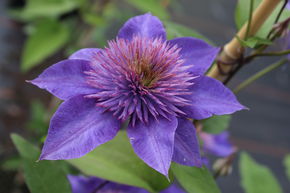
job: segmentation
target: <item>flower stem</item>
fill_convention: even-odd
[[[229,63],[238,60],[244,52],[244,48],[236,37],[235,37],[226,45],[225,45],[223,50],[221,53],[220,58],[224,63],[224,65],[222,62],[219,68],[216,64],[211,69],[208,74],[208,76],[215,78],[222,81],[226,79],[227,77],[226,73],[221,73],[221,69],[224,72],[230,72],[232,69],[232,65],[227,65],[226,63]],[[280,2],[282,0],[263,0],[260,4],[255,10],[252,16],[251,23],[249,31],[249,36],[255,35],[260,28],[272,13]],[[237,34],[238,37],[243,40],[245,39],[248,24],[246,23],[240,30]]]
[[[256,53],[251,55],[246,58],[245,59],[245,60],[252,59],[258,56],[281,56],[285,55],[290,54],[290,49],[286,50],[277,52],[272,52]]]
[[[233,91],[235,93],[237,93],[249,85],[253,82],[266,74],[279,67],[286,63],[288,61],[285,59],[283,59],[279,61],[270,65],[262,70],[258,72],[244,81],[236,87]]]
[[[246,33],[245,40],[247,40],[248,36],[249,38],[251,23],[252,23],[252,19],[254,4],[254,0],[251,0],[250,5],[249,16],[249,20],[248,20]]]

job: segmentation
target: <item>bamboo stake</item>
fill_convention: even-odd
[[[277,7],[281,0],[263,0],[253,13],[252,18],[249,34],[249,36],[251,36],[255,35],[263,24],[275,9]],[[244,49],[237,38],[235,36],[229,43],[225,45],[223,50],[220,55],[220,59],[225,64],[220,64],[220,69],[221,67],[222,72],[228,73],[232,68],[232,65],[227,64],[225,63],[230,63],[235,61],[240,58],[244,51]],[[226,80],[224,79],[228,76],[220,72],[220,70],[216,64],[212,68],[207,75],[208,76],[212,77],[221,81]],[[248,23],[245,23],[236,36],[243,40],[246,38],[247,28]]]

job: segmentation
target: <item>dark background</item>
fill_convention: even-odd
[[[282,186],[285,193],[290,191],[290,185],[285,175],[285,170],[282,164],[282,161],[285,155],[290,152],[290,68],[288,63],[286,65],[268,74],[238,94],[238,97],[242,104],[250,108],[250,110],[237,113],[233,116],[230,128],[233,143],[240,149],[248,152],[260,163],[268,166],[272,170]],[[45,101],[48,97],[45,92],[36,91],[23,81],[39,73],[37,68],[32,74],[27,75],[20,73],[19,66],[19,59],[25,36],[21,30],[22,25],[9,19],[7,12],[8,0],[0,0],[0,161],[14,152],[14,148],[10,140],[9,135],[12,131],[24,135],[28,135],[23,126],[29,114],[29,101],[33,98],[40,98]],[[174,2],[174,7],[171,11],[172,20],[197,30],[213,40],[217,45],[221,46],[230,40],[235,35],[234,14],[234,9],[237,1],[231,0],[179,0]],[[228,177],[222,177],[217,180],[224,193],[238,193],[243,192],[241,188],[238,170],[238,159],[236,159],[234,165],[233,173]],[[274,61],[275,58],[258,59],[240,71],[229,86],[233,87],[245,78],[261,69],[266,65]],[[0,185],[4,192],[9,191],[13,185],[12,181],[18,180],[14,173],[10,173],[5,171],[1,171],[0,176]],[[47,63],[51,64],[59,59],[56,57]]]

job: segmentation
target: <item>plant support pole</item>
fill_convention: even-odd
[[[218,80],[223,81],[226,79],[228,73],[232,70],[232,65],[229,63],[233,63],[236,61],[240,58],[244,51],[244,48],[236,37],[234,37],[229,43],[224,46],[224,48],[219,57],[221,62],[218,68],[217,64],[214,65],[207,75]],[[263,0],[253,13],[249,28],[248,35],[251,36],[255,35],[260,28],[267,19],[275,9],[280,2],[282,0]],[[238,33],[236,34],[240,39],[245,40],[247,32],[248,24],[249,23],[245,23]]]

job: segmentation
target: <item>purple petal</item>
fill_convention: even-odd
[[[219,52],[220,48],[214,47],[208,44],[204,41],[199,39],[188,37],[185,37],[181,38],[176,38],[172,40],[167,41],[173,45],[177,44],[181,49],[180,53],[182,57],[185,61],[183,64],[193,66],[188,70],[191,72],[195,75],[201,75],[205,73],[212,64],[216,57]]]
[[[161,38],[166,41],[166,33],[162,23],[156,16],[152,16],[149,12],[147,14],[136,16],[128,20],[119,31],[118,36],[118,38],[121,38],[130,40],[135,36],[139,36],[156,39],[157,38]]]
[[[183,108],[183,111],[187,113],[188,116],[194,119],[204,119],[209,117],[213,115],[218,115],[231,114],[235,112],[246,108],[238,102],[234,94],[219,81],[205,76],[201,76],[195,80],[195,82],[190,88],[193,93],[189,96],[185,96],[190,100],[192,105]]]
[[[127,185],[120,184],[112,182],[109,183],[102,188],[101,188],[99,192],[96,193],[149,193],[149,192],[145,190],[140,188]],[[94,191],[93,193],[95,193]]]
[[[151,167],[164,175],[168,176],[168,169],[169,169],[173,153],[174,143],[174,136],[177,125],[177,119],[171,116],[170,121],[162,117],[156,120],[152,117],[146,125],[138,121],[135,126],[129,125],[127,132],[134,150],[137,155],[146,163]]]
[[[82,60],[64,60],[60,62],[53,65],[48,68],[38,77],[30,82],[40,88],[45,89],[57,97],[64,100],[71,98],[71,97],[83,94],[90,94],[98,92],[98,90],[90,86],[86,82],[86,76],[83,71],[87,71],[90,69],[88,61]]]
[[[286,8],[290,10],[290,2],[288,2],[286,6]]]
[[[196,130],[192,122],[187,119],[180,119],[182,118],[178,119],[178,126],[175,133],[174,152],[172,160],[180,164],[184,165],[202,167],[202,162],[199,150],[199,145],[196,134]]]
[[[68,175],[68,178],[70,183],[72,187],[72,193],[109,193],[113,192],[124,193],[148,193],[146,190],[139,188],[131,186],[125,185],[120,184],[104,180],[99,178],[93,177],[78,176]]]
[[[72,54],[69,58],[70,59],[78,59],[90,61],[97,55],[95,54],[101,50],[97,48],[83,48],[85,49],[81,49]]]
[[[112,113],[108,112],[103,112],[103,109],[96,107],[95,100],[85,98],[82,96],[77,96],[63,102],[51,120],[47,138],[44,145],[40,159],[50,160],[71,159],[80,157],[91,151],[98,146],[114,138],[120,127],[120,122],[113,117]]]
[[[105,183],[107,182],[105,180],[94,177],[77,176],[69,175],[68,174],[68,179],[71,185],[72,191],[72,193],[94,193],[96,189]]]
[[[202,160],[203,165],[207,167],[208,168],[210,168],[210,163],[207,157],[203,157],[201,158]]]
[[[186,193],[176,185],[174,184],[173,184],[166,189],[160,192],[161,193]]]
[[[213,135],[215,134],[210,134],[203,132],[200,133],[200,137],[203,141],[203,148],[205,152],[214,155],[224,157],[228,156],[234,152],[235,151],[235,147],[230,143],[229,138],[229,133],[225,131],[219,134]]]

